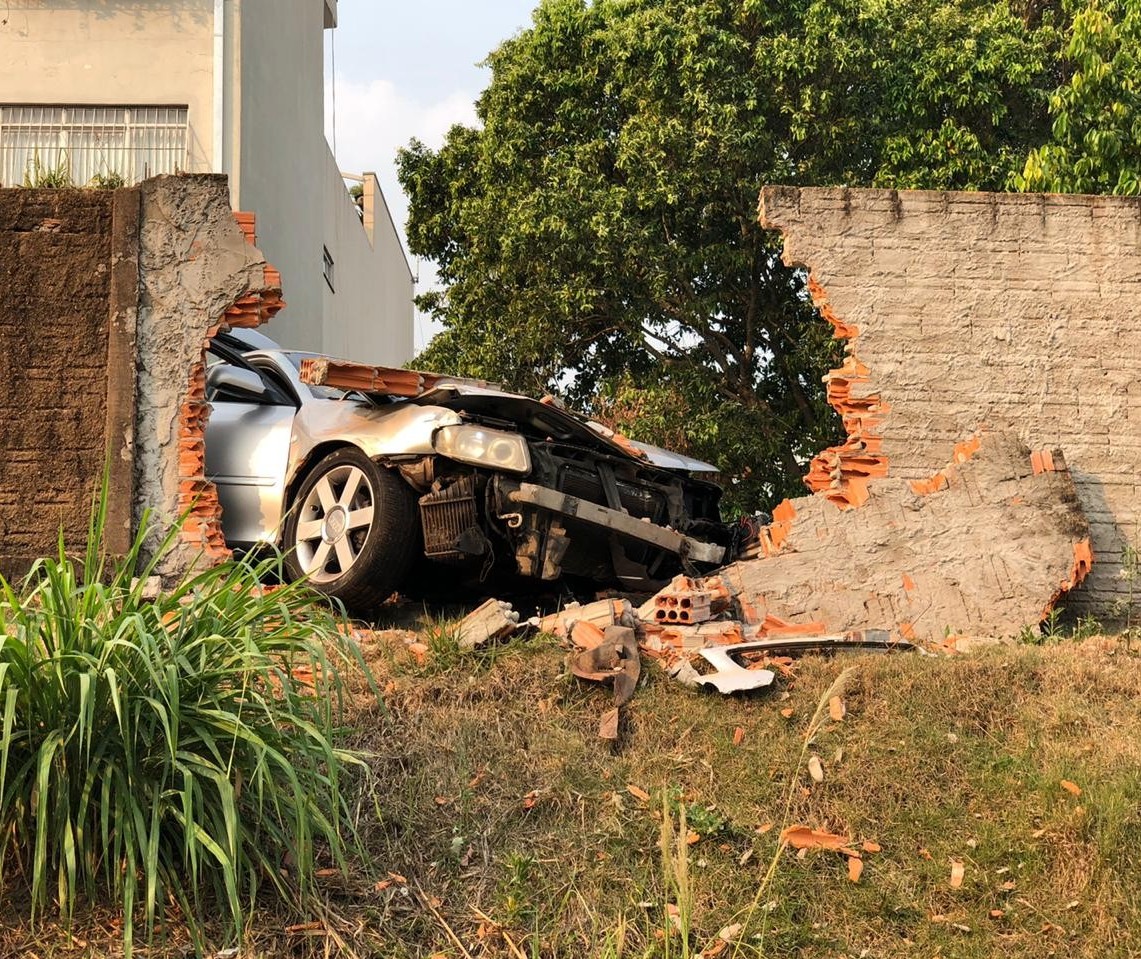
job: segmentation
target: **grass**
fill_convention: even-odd
[[[527,956],[668,956],[694,956],[726,927],[745,921],[738,955],[1013,956],[1125,954],[1141,934],[1141,910],[1134,891],[1141,874],[1132,852],[1141,837],[1141,815],[1136,809],[1141,752],[1138,662],[1126,650],[1087,645],[1005,648],[960,658],[872,657],[853,660],[843,722],[823,721],[814,736],[803,735],[819,703],[847,662],[806,659],[788,699],[725,700],[680,689],[652,670],[634,702],[628,740],[614,753],[593,734],[606,695],[569,679],[552,647],[520,650],[487,672],[397,677],[386,696],[392,719],[376,747],[379,775],[393,784],[367,842],[383,862],[439,899],[441,915],[474,954],[513,955],[505,939],[480,941],[477,911],[495,921]],[[374,954],[394,957],[458,953],[436,919],[405,904],[395,886],[375,905]],[[859,883],[849,882],[843,856],[816,851],[801,859],[778,844],[786,820],[878,842]],[[688,811],[704,810],[708,832],[678,857],[675,837],[693,828]],[[815,785],[803,770],[802,748],[824,760],[825,781]],[[951,862],[966,865],[962,887],[950,887]],[[674,930],[680,923],[693,929],[687,944]],[[645,803],[627,789],[631,784],[651,794]],[[736,726],[747,731],[739,747],[732,744]],[[1066,791],[1063,779],[1080,785],[1080,797]]]
[[[1046,647],[1016,646],[939,659],[906,655],[803,661],[791,687],[751,699],[727,699],[682,689],[651,667],[631,706],[622,744],[614,750],[595,737],[608,694],[566,675],[563,654],[549,638],[433,667],[403,664],[384,635],[364,635],[364,650],[385,688],[386,710],[361,705],[351,746],[369,753],[381,787],[377,811],[361,824],[381,881],[331,884],[328,901],[356,926],[344,949],[328,938],[287,934],[279,914],[261,909],[250,921],[250,956],[345,954],[408,959],[435,956],[695,959],[717,949],[726,957],[954,957],[1127,956],[1141,938],[1141,863],[1134,853],[1141,838],[1141,670],[1133,651],[1101,638]],[[858,883],[851,882],[842,855],[815,850],[800,858],[779,843],[782,826],[794,822],[876,843]],[[847,667],[840,723],[819,709]],[[811,754],[822,760],[825,781],[816,784],[804,769]],[[742,924],[732,943],[721,948],[718,932]],[[965,866],[961,887],[950,885],[952,862]],[[43,949],[38,959],[84,954]],[[13,929],[8,943],[27,942]]]
[[[346,873],[356,845],[354,771],[367,769],[358,757],[335,744],[341,694],[340,670],[352,655],[331,612],[298,585],[267,592],[258,587],[270,565],[234,561],[188,575],[152,601],[142,598],[147,577],[177,534],[177,526],[149,566],[141,558],[146,523],[126,558],[110,560],[99,552],[106,500],[95,507],[85,555],[75,560],[60,542],[57,556],[39,561],[20,585],[0,581],[0,878],[8,911],[25,917],[33,934],[49,915],[68,931],[79,906],[112,907],[125,953],[130,955],[140,919],[148,944],[157,930],[204,950],[204,916],[218,917],[213,930],[226,943],[241,940],[249,908],[266,889],[299,913],[320,911],[321,898],[313,893],[318,866]]]

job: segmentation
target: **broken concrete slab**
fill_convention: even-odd
[[[938,642],[948,635],[992,639],[1017,635],[1024,626],[1039,623],[1060,594],[1076,586],[1090,569],[1089,529],[1061,454],[1052,457],[1059,468],[1034,474],[1029,450],[1014,436],[993,433],[981,437],[972,454],[934,474],[939,479],[932,484],[916,484],[903,478],[885,477],[870,486],[860,508],[841,513],[824,494],[790,501],[780,549],[756,559],[739,561],[721,571],[742,606],[795,622],[812,621],[831,631],[884,627],[901,640]]]

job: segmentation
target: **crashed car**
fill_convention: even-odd
[[[429,376],[413,396],[394,396],[371,380],[359,389],[314,384],[301,371],[329,358],[281,349],[259,333],[236,331],[215,336],[207,353],[206,391],[213,408],[206,431],[206,473],[218,489],[227,544],[241,552],[272,544],[284,551],[286,571],[357,610],[373,609],[398,589],[418,559],[484,574],[496,565],[539,580],[575,577],[631,589],[654,589],[680,571],[700,572],[722,565],[733,533],[719,518],[720,488],[708,479],[715,468],[700,461],[628,440],[551,402],[509,393],[475,381]]]

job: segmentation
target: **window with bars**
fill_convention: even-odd
[[[176,172],[187,168],[188,116],[187,107],[121,106],[0,105],[0,186],[75,185],[131,185],[153,175]]]

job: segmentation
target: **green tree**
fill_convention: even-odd
[[[1067,5],[1073,16],[1065,55],[1070,74],[1049,99],[1053,119],[1051,140],[1029,154],[1021,174],[1014,183],[1021,190],[1134,195],[1141,193],[1141,0],[1089,0]]]
[[[417,363],[498,380],[526,391],[560,390],[576,403],[616,412],[640,439],[673,436],[726,471],[737,506],[756,507],[798,490],[806,459],[838,437],[839,423],[825,403],[820,376],[835,361],[836,345],[806,298],[803,275],[781,264],[775,239],[756,225],[757,192],[765,182],[980,188],[1001,187],[1048,128],[1044,92],[1054,34],[1049,22],[1029,24],[1004,3],[982,0],[544,0],[534,12],[533,25],[491,52],[491,82],[476,105],[482,128],[455,127],[437,152],[414,142],[400,154],[400,177],[410,199],[409,243],[414,253],[436,260],[444,289],[419,300],[445,327]]]

